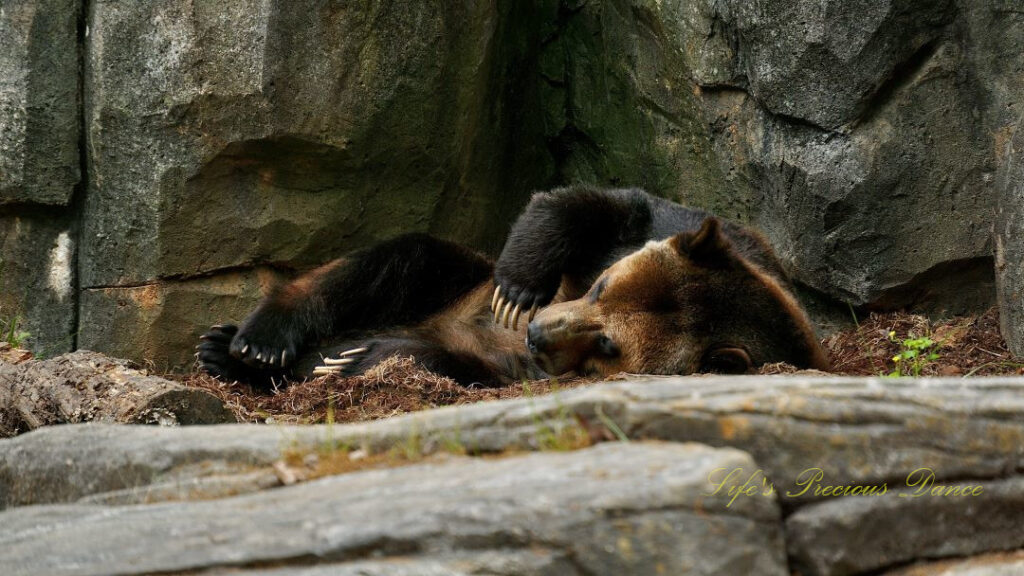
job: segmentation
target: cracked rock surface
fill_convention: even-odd
[[[0,443],[0,564],[26,567],[24,573],[95,574],[204,569],[260,573],[425,574],[573,574],[746,573],[799,573],[809,575],[879,574],[891,569],[926,575],[929,561],[939,574],[1013,574],[1024,537],[1024,380],[1010,378],[914,380],[797,375],[784,377],[665,377],[606,383],[545,396],[437,409],[379,421],[335,426],[230,425],[168,428],[96,424],[47,427]],[[141,534],[139,542],[176,534],[157,554],[123,545],[130,533]],[[598,445],[572,450],[583,444],[553,443],[558,438],[586,438]],[[556,447],[570,452],[533,452]],[[60,553],[40,555],[47,546]]]
[[[21,314],[34,350],[49,355],[84,347],[174,370],[187,368],[194,339],[214,322],[241,319],[273,281],[402,232],[427,231],[495,254],[531,191],[575,181],[646,188],[652,193],[754,225],[763,231],[800,284],[819,324],[834,325],[847,317],[847,303],[885,309],[906,307],[936,315],[981,312],[995,303],[997,274],[1008,314],[1020,315],[1019,280],[992,264],[1017,255],[1019,155],[1009,148],[1024,107],[1024,11],[1012,0],[745,1],[735,0],[550,0],[464,4],[378,1],[338,4],[300,0],[194,4],[185,0],[93,1],[23,0],[6,4],[0,20],[0,256],[7,264],[0,279],[0,307]]]
[[[134,574],[202,569],[263,568],[284,564],[336,564],[347,573],[362,573],[345,562],[364,561],[380,573],[391,564],[404,564],[406,573],[428,573],[451,568],[458,572],[503,570],[523,574],[655,574],[786,573],[777,505],[771,498],[751,499],[727,509],[725,495],[706,496],[706,477],[716,468],[750,467],[754,463],[742,452],[690,444],[626,444],[614,443],[568,453],[540,453],[490,460],[468,458],[335,476],[285,488],[207,502],[170,503],[153,506],[70,506],[21,508],[4,513],[0,531],[0,561],[16,574]]]

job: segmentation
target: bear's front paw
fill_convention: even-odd
[[[532,321],[538,309],[552,301],[558,289],[560,277],[556,276],[552,279],[526,282],[517,282],[508,274],[503,274],[499,267],[495,274],[495,288],[491,303],[491,310],[494,315],[494,321],[514,330],[518,330],[518,323],[521,313],[527,312],[526,324]]]
[[[274,387],[286,382],[287,370],[281,369],[268,369],[260,367],[253,367],[232,355],[229,350],[232,341],[238,332],[238,327],[230,324],[212,326],[209,331],[202,335],[197,350],[196,356],[202,370],[216,378],[225,381],[244,382],[259,388]]]
[[[272,310],[259,310],[246,321],[231,341],[230,348],[231,355],[251,366],[263,368],[277,368],[286,367],[296,360],[301,341],[292,318],[287,314],[276,313]]]
[[[216,378],[227,381],[245,381],[249,371],[248,367],[229,353],[229,346],[238,329],[235,325],[226,324],[212,326],[209,331],[200,337],[200,344],[196,346],[196,357],[202,370]]]

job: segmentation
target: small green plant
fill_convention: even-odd
[[[910,376],[919,377],[924,367],[930,363],[939,359],[940,355],[935,351],[937,343],[929,337],[914,338],[912,333],[908,339],[897,339],[895,331],[889,331],[889,340],[899,345],[901,350],[892,358],[895,368],[887,377],[895,377]]]
[[[404,440],[393,445],[388,454],[393,458],[405,462],[415,462],[423,459],[427,454],[424,444],[424,440],[421,435],[420,431],[417,427],[413,427],[406,436]]]
[[[455,427],[450,433],[444,433],[439,440],[441,450],[446,453],[458,455],[466,455],[473,454],[477,451],[472,447],[466,445],[462,436],[461,420],[456,419]]]
[[[630,442],[629,437],[625,433],[610,417],[605,414],[601,405],[597,404],[595,407],[595,413],[599,419],[604,425],[615,437],[618,441],[626,443]]]
[[[0,338],[14,348],[21,348],[25,342],[30,336],[29,332],[20,329],[21,319],[20,315],[6,316],[0,306]],[[2,277],[4,262],[0,259],[0,279]]]
[[[592,444],[592,440],[587,432],[572,415],[568,407],[562,404],[558,395],[559,386],[557,380],[552,378],[551,396],[555,401],[557,412],[551,416],[551,421],[544,418],[534,405],[534,396],[527,381],[523,381],[524,396],[528,399],[530,405],[535,427],[535,441],[538,449],[542,451],[571,451],[586,447]]]
[[[13,348],[22,348],[28,338],[32,335],[28,332],[20,329],[21,318],[18,314],[8,318],[0,316],[0,327],[2,339]]]

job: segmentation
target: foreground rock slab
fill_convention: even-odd
[[[912,566],[885,573],[885,576],[1016,576],[1024,573],[1024,549],[1018,552],[987,554],[971,558],[950,560],[917,564]]]
[[[790,568],[807,576],[882,572],[918,562],[1004,552],[1024,547],[1024,378],[902,380],[798,375],[782,377],[637,378],[537,397],[438,409],[380,421],[336,426],[241,425],[165,427],[89,424],[49,427],[0,442],[0,518],[1,565],[27,566],[38,573],[132,573],[86,563],[80,572],[64,568],[108,546],[107,532],[119,538],[134,526],[143,534],[177,534],[166,553],[189,557],[180,547],[192,543],[205,551],[212,571],[240,567],[255,573],[426,574],[591,574],[591,558],[562,542],[579,542],[621,573],[655,573],[659,562],[669,574],[684,573],[684,560],[702,566],[705,551],[724,562],[734,562],[717,545],[742,550],[748,529],[726,526],[716,534],[723,542],[708,543],[701,524],[686,524],[676,516],[690,504],[669,505],[641,514],[673,527],[671,537],[649,527],[630,524],[637,501],[662,506],[649,490],[699,473],[706,499],[699,505],[706,521],[716,522],[725,496],[728,513],[756,519],[765,543],[784,531]],[[635,457],[631,450],[671,450],[664,445],[636,444],[637,439],[704,444],[744,457],[706,466],[684,455]],[[918,490],[924,473],[934,486],[979,488],[978,493],[900,497]],[[338,527],[281,518],[317,518],[319,512],[303,503],[308,496],[340,519]],[[58,552],[43,566],[31,538],[52,538]],[[572,454],[494,455],[525,450],[569,450],[590,442],[601,444]],[[575,521],[588,510],[603,519],[583,535]],[[353,552],[349,521],[359,522],[364,554]],[[766,573],[739,563],[716,566],[720,573]],[[643,563],[668,549],[680,553],[652,564],[615,564],[611,557]],[[428,497],[424,493],[447,473],[447,493]],[[162,551],[130,570],[157,570]],[[382,457],[370,464],[402,467],[369,471],[359,460]],[[787,519],[762,515],[763,506],[787,511]],[[342,564],[296,566],[293,558]],[[593,510],[608,498],[634,502]],[[604,522],[631,532],[611,538]],[[177,560],[159,571],[191,570]],[[491,521],[505,523],[499,545]],[[248,556],[248,542],[270,555]],[[535,522],[520,521],[510,510],[531,514]],[[311,529],[319,539],[316,551],[308,551]],[[628,447],[603,441],[632,438]],[[249,523],[250,541],[235,516]],[[60,548],[74,534],[77,548]],[[131,551],[108,558],[135,559]],[[418,496],[434,506],[415,507]],[[480,489],[496,500],[479,501]],[[279,518],[265,508],[288,512]],[[199,519],[193,530],[184,519]],[[270,529],[281,542],[267,540]],[[571,484],[574,496],[560,493]]]
[[[48,360],[22,362],[16,365],[0,361],[0,437],[12,436],[47,425],[94,421],[138,423],[182,424],[200,424],[234,422],[234,415],[212,394],[138,371],[127,361],[114,359],[88,351],[79,351]]]
[[[326,444],[362,448],[374,454],[410,444],[422,455],[442,451],[453,444],[470,453],[502,452],[511,449],[541,450],[565,430],[581,429],[599,441],[623,436],[734,447],[750,453],[789,507],[830,498],[814,489],[822,484],[867,485],[888,482],[894,490],[917,468],[928,467],[938,479],[1002,479],[1024,468],[1024,380],[1014,378],[902,380],[871,378],[835,378],[809,375],[778,377],[641,378],[628,382],[607,383],[546,396],[439,409],[380,421],[334,426],[264,426],[242,425],[193,428],[130,428],[96,425],[47,428],[0,443],[0,507],[76,501],[85,498],[142,489],[148,502],[198,478],[266,471],[288,451],[315,451]],[[823,480],[809,486],[806,471],[820,468]],[[203,469],[189,465],[196,462],[208,463]]]
[[[914,488],[892,490],[881,496],[846,497],[801,508],[786,520],[788,550],[796,568],[800,573],[837,576],[872,572],[882,567],[899,565],[919,558],[964,557],[991,550],[1012,550],[1024,547],[1024,477],[984,482],[944,482],[942,486],[928,485],[926,474],[917,474]]]
[[[492,573],[512,567],[517,574],[786,574],[779,509],[773,498],[749,498],[729,506],[726,494],[708,495],[708,475],[718,468],[753,467],[753,461],[740,451],[689,444],[608,443],[575,452],[530,454],[499,459],[454,458],[450,461],[333,476],[295,486],[213,501],[118,507],[66,505],[21,508],[0,513],[0,563],[12,575],[45,574],[60,575],[127,574],[232,568],[274,574],[293,564],[316,574],[309,564],[330,564],[332,573],[358,573],[345,563],[356,562],[372,573]],[[388,569],[405,563],[404,572]]]

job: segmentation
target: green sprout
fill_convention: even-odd
[[[910,333],[911,338],[897,340],[895,331],[890,331],[888,336],[890,341],[900,345],[900,351],[892,358],[895,368],[887,377],[897,377],[910,376],[919,377],[924,367],[928,364],[939,359],[940,355],[935,351],[937,343],[929,337],[914,338]]]

